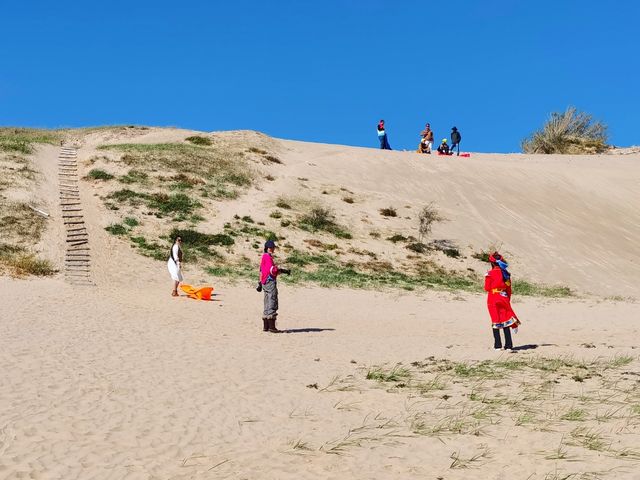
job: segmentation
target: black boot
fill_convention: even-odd
[[[268,320],[268,327],[269,325],[268,331],[272,333],[281,333],[281,330],[278,330],[276,327],[276,318],[273,318]]]
[[[267,318],[265,317],[262,318],[263,322],[263,331],[266,332],[269,330],[269,322]]]
[[[505,350],[512,350],[513,348],[511,332],[511,327],[508,327],[503,329],[505,338]]]

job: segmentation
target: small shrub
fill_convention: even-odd
[[[235,241],[229,234],[208,234],[190,229],[181,229],[175,228],[169,233],[169,238],[174,239],[179,236],[182,238],[182,242],[185,247],[194,248],[206,248],[213,245],[224,246],[234,245]]]
[[[278,211],[274,211],[269,214],[270,218],[279,219],[282,217],[282,213]]]
[[[17,275],[49,276],[55,274],[56,271],[48,260],[38,258],[32,254],[17,256],[10,264],[14,268]]]
[[[130,201],[134,201],[140,198],[145,198],[146,194],[136,192],[129,189],[122,189],[111,193],[108,197],[115,200],[119,202]]]
[[[120,224],[112,224],[104,228],[106,231],[114,235],[126,235],[128,232],[124,225]]]
[[[243,216],[241,219],[243,222],[248,223],[255,223],[251,216]]]
[[[254,153],[262,155],[266,155],[268,152],[262,149],[255,147],[250,147],[249,149],[248,147],[248,152]]]
[[[209,146],[213,144],[212,140],[210,138],[199,136],[192,136],[185,138],[185,140],[195,145],[204,146]]]
[[[151,194],[148,201],[148,205],[150,208],[155,209],[163,213],[177,213],[190,214],[196,208],[200,207],[201,204],[189,198],[186,194],[180,193],[169,195],[162,193]]]
[[[114,177],[113,175],[101,169],[93,169],[88,172],[87,178],[93,179],[96,180],[105,180],[105,181],[113,179]]]
[[[333,215],[329,209],[321,207],[314,207],[305,215],[300,218],[300,223],[315,231],[318,230],[326,230],[335,224]]]
[[[132,217],[125,217],[123,221],[124,224],[132,228],[138,226],[139,224],[138,220]]]
[[[275,179],[276,178],[272,175],[269,174],[265,176],[265,179],[268,181],[274,181]]]
[[[417,253],[423,253],[427,251],[428,249],[427,245],[421,242],[415,242],[407,245],[406,248]]]
[[[343,197],[342,199],[345,203],[352,204],[354,203],[354,199],[351,197]]]
[[[381,235],[380,233],[376,231],[373,231],[368,234],[373,238],[377,239],[381,237]]]
[[[593,121],[592,116],[583,112],[578,112],[575,107],[570,107],[563,113],[554,112],[540,130],[534,133],[523,141],[521,146],[524,153],[538,154],[578,154],[585,153],[590,154],[603,152],[608,148],[607,141],[607,126],[599,121]]]
[[[400,234],[395,234],[392,236],[387,238],[387,240],[392,242],[394,243],[407,241],[409,239],[408,238]]]
[[[389,208],[383,208],[379,210],[379,211],[382,216],[391,217],[395,217],[397,216],[397,212],[395,208],[391,207],[387,207]]]
[[[277,200],[276,205],[276,206],[280,208],[289,210],[292,208],[289,202],[285,199],[281,197]]]
[[[278,158],[272,155],[264,155],[264,159],[272,163],[278,164],[282,164],[283,162]]]
[[[428,236],[431,232],[434,223],[443,220],[435,207],[433,201],[420,211],[418,215],[418,220],[419,242],[422,242],[424,238]]]
[[[139,183],[144,183],[148,178],[148,174],[144,172],[135,169],[131,169],[126,175],[120,177],[119,180],[121,183],[130,184],[138,182]]]
[[[481,251],[471,255],[473,259],[474,258],[477,259],[483,262],[489,262],[489,259],[490,253],[486,251]]]
[[[286,219],[280,222],[280,225],[283,227],[287,227],[291,225],[291,221]]]

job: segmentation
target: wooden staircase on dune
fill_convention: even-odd
[[[63,222],[65,229],[65,239],[66,243],[64,263],[64,270],[65,280],[71,284],[93,286],[95,285],[91,279],[89,238],[82,211],[82,203],[80,197],[77,158],[77,150],[73,147],[62,146],[58,158],[59,196]]]

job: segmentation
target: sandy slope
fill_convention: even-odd
[[[532,347],[510,355],[492,351],[483,296],[439,292],[411,293],[281,287],[281,327],[291,331],[279,336],[263,334],[258,327],[261,298],[249,285],[217,281],[214,303],[170,298],[165,265],[135,255],[129,246],[104,232],[104,210],[87,185],[81,191],[89,222],[95,288],[73,288],[57,278],[42,280],[0,279],[0,479],[27,478],[140,478],[266,478],[435,478],[542,479],[591,472],[591,478],[637,478],[638,455],[623,459],[619,451],[636,452],[640,439],[640,420],[631,409],[638,403],[638,304],[598,299],[578,300],[516,299],[515,306],[525,323],[515,342]],[[282,141],[277,180],[221,209],[213,223],[231,212],[268,213],[270,199],[280,193],[321,195],[322,185],[345,186],[360,200],[349,211],[338,195],[325,198],[364,237],[370,228],[403,229],[401,220],[384,220],[376,213],[379,207],[436,201],[450,221],[439,225],[435,235],[479,248],[500,240],[513,257],[514,268],[532,278],[556,280],[600,295],[635,295],[640,278],[638,250],[633,243],[640,231],[638,176],[638,157],[537,157],[478,155],[468,160],[418,156],[414,154]],[[634,359],[628,366],[582,383],[558,376],[553,397],[540,397],[538,419],[551,419],[547,430],[517,425],[507,412],[475,434],[415,435],[410,424],[415,415],[435,416],[468,400],[471,390],[481,386],[468,380],[448,383],[444,390],[419,396],[400,389],[387,389],[364,378],[370,366],[421,361],[430,356],[459,361],[535,356],[609,359],[626,353]],[[609,450],[592,450],[567,444],[568,458],[554,458],[553,453],[574,428],[558,418],[569,407],[581,407],[589,413],[582,424],[608,439]],[[56,179],[48,173],[56,151],[44,148],[36,160],[45,176],[40,192],[48,192]],[[163,141],[183,139],[189,132],[155,130],[127,141]],[[527,380],[519,372],[496,387],[503,395],[519,395]],[[452,455],[467,458],[485,450],[491,453],[467,469],[452,468]],[[49,232],[48,253],[55,258],[59,231],[54,217]],[[85,155],[108,134],[98,132],[80,151]],[[607,399],[597,398],[599,389],[614,392]],[[602,420],[604,412],[617,409],[611,419]],[[339,452],[332,450],[346,438],[346,446]],[[192,269],[186,273],[198,279],[202,274]]]

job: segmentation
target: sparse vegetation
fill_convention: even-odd
[[[332,234],[339,238],[348,239],[352,238],[352,236],[346,229],[335,222],[335,218],[332,212],[326,208],[317,206],[311,208],[309,212],[300,217],[298,224],[300,228],[311,232],[324,231]]]
[[[126,235],[128,232],[127,228],[124,225],[116,223],[117,224],[112,224],[106,227],[105,226],[105,230],[113,235],[117,235],[119,236]]]
[[[418,231],[419,235],[418,239],[418,243],[422,243],[424,239],[429,236],[432,230],[434,223],[438,222],[443,220],[443,218],[439,213],[436,208],[433,202],[422,208],[418,215]]]
[[[583,112],[578,112],[575,107],[568,107],[564,113],[554,112],[540,130],[534,133],[522,142],[522,149],[524,153],[535,154],[588,154],[601,153],[608,148],[607,141],[608,137],[606,125],[599,121],[594,121],[591,115]]]
[[[0,272],[6,272],[14,276],[20,277],[29,275],[38,276],[50,276],[57,272],[48,260],[39,258],[35,254],[28,252],[25,248],[7,244],[0,244]]]
[[[389,217],[395,217],[397,216],[397,212],[395,208],[391,207],[386,207],[388,208],[381,208],[379,211],[382,216]]]
[[[185,141],[192,143],[193,145],[204,146],[211,146],[213,143],[211,139],[207,137],[199,136],[191,136],[186,138],[185,137]]]
[[[107,181],[113,179],[114,177],[113,175],[101,169],[93,169],[88,172],[87,177],[87,178],[95,180],[102,180]]]
[[[55,144],[59,142],[61,138],[60,131],[52,130],[25,128],[2,127],[0,130],[0,151],[14,153],[18,153],[27,155],[33,153],[35,144],[41,143],[48,144]]]

